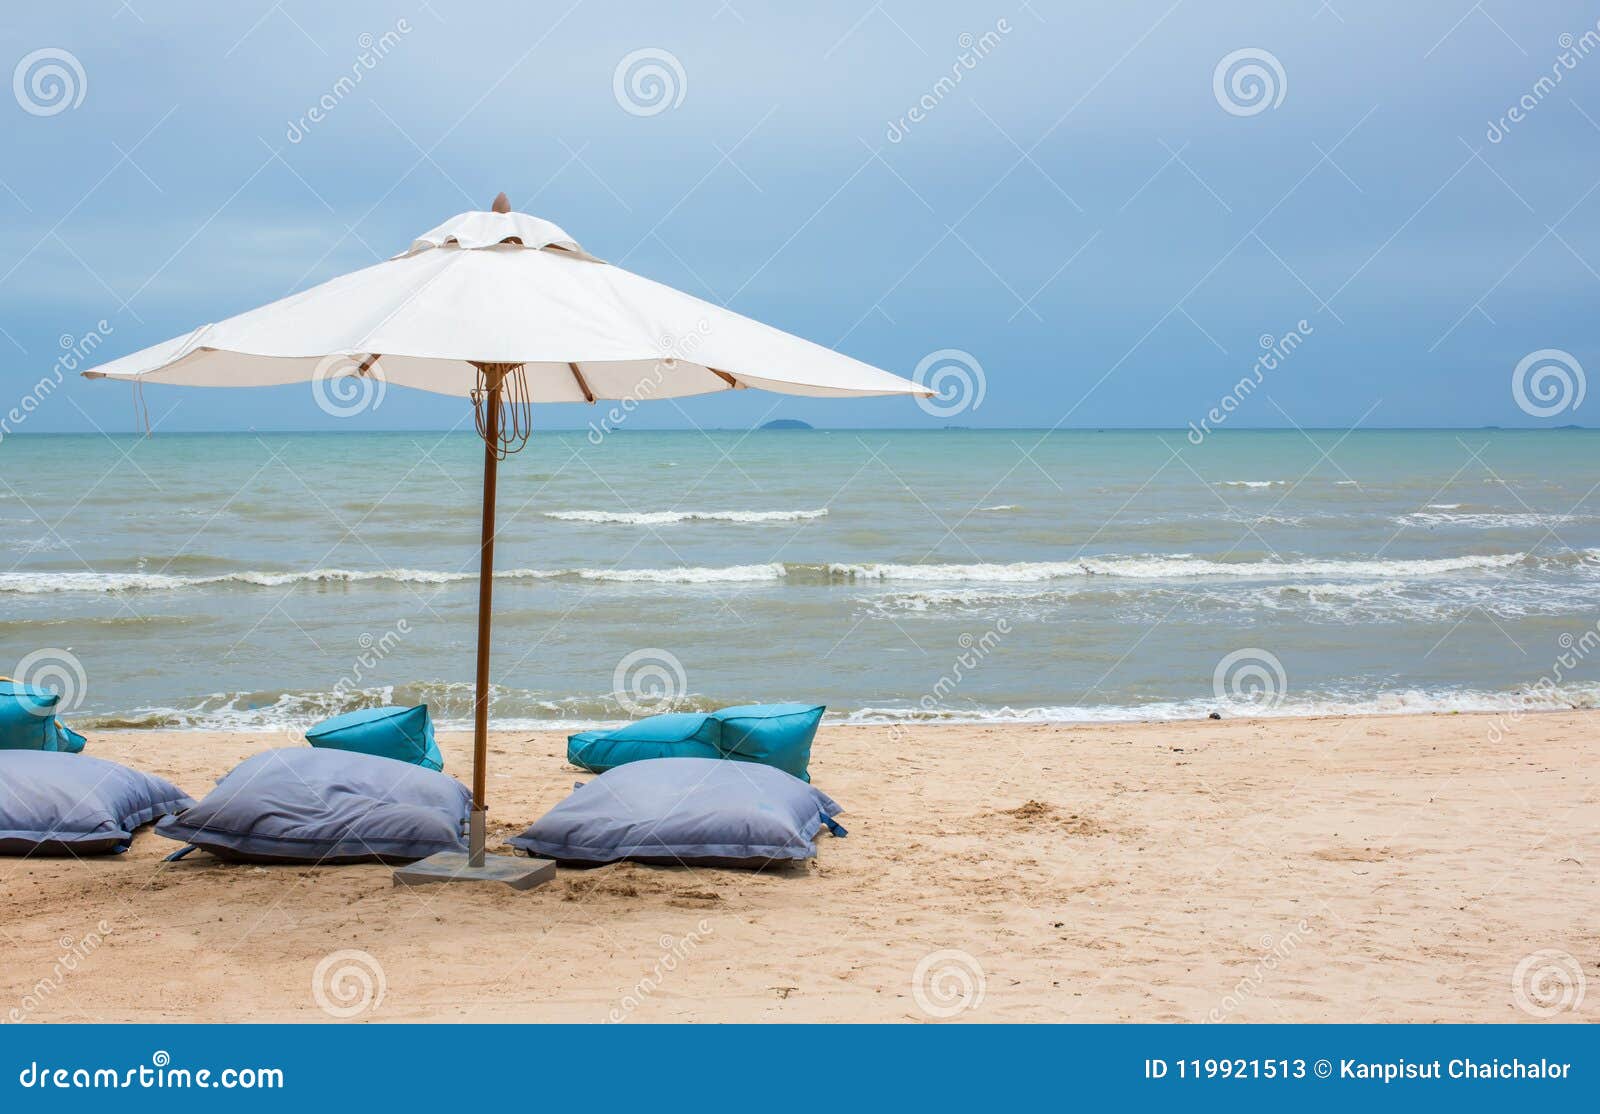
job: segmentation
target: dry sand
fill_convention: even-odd
[[[817,741],[812,776],[846,807],[847,840],[819,837],[819,858],[801,869],[772,874],[630,865],[566,872],[536,892],[470,887],[395,889],[384,866],[308,868],[224,865],[199,852],[174,865],[159,860],[178,845],[143,831],[127,855],[91,861],[0,860],[0,1013],[54,1021],[328,1021],[312,986],[320,960],[345,948],[367,953],[382,973],[356,1018],[369,1021],[918,1021],[951,1015],[963,1021],[1525,1021],[1545,1003],[1556,1021],[1600,1019],[1600,714],[1573,712],[1505,719],[1467,715],[1120,725],[917,727],[897,741],[889,728],[825,727]],[[498,843],[560,800],[582,774],[564,763],[564,739],[549,733],[492,738],[491,843]],[[235,762],[288,736],[124,732],[100,734],[89,751],[166,776],[198,797]],[[360,1005],[362,981],[353,970],[320,998]],[[450,771],[467,770],[468,737],[443,738]],[[1589,994],[1580,1001],[1572,965],[1581,965]],[[105,921],[104,943],[83,941]]]

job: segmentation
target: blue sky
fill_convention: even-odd
[[[1,74],[41,49],[68,52],[83,74],[65,107],[32,103],[27,85],[0,100],[0,378],[18,396],[54,366],[61,341],[109,325],[104,352],[116,356],[386,257],[443,218],[507,191],[517,207],[557,221],[597,255],[906,375],[938,349],[966,351],[983,368],[983,403],[950,420],[976,426],[1187,426],[1249,375],[1264,340],[1308,324],[1305,342],[1229,415],[1232,426],[1590,425],[1588,406],[1531,418],[1510,389],[1519,360],[1545,348],[1600,366],[1593,308],[1600,285],[1600,53],[1583,42],[1600,12],[1572,3],[1261,2],[755,4],[489,3],[168,3],[98,0],[12,8],[0,33]],[[743,426],[768,416],[835,426],[941,426],[909,401],[817,402],[749,393],[647,408],[636,427]],[[253,392],[149,389],[151,414],[165,430],[339,427],[298,387]],[[27,432],[133,428],[128,388],[72,379],[27,417]],[[638,49],[669,53],[682,70],[681,100],[650,116],[627,111],[613,88],[619,62]],[[393,390],[360,428],[444,428],[459,420],[457,400]],[[1267,57],[1268,104],[1232,101],[1214,88],[1219,62],[1239,50]],[[298,122],[386,31],[392,45],[323,118],[291,137]],[[581,428],[583,407],[552,407],[540,424]],[[1489,128],[1527,96],[1532,106],[1491,142]],[[938,83],[984,33],[954,89]]]

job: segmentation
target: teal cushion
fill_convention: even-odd
[[[825,710],[824,706],[791,703],[787,704],[735,706],[715,712],[713,716],[721,725],[719,746],[725,756],[775,767],[805,781],[809,781],[808,766],[812,743]]]
[[[313,747],[336,749],[389,758],[437,771],[443,768],[442,756],[436,744],[426,704],[409,708],[385,707],[365,709],[343,714],[321,722],[308,730],[305,737]]]
[[[667,757],[729,758],[772,766],[809,782],[808,766],[811,746],[825,707],[795,703],[730,707],[710,714],[674,713],[651,716],[615,730],[585,732],[569,736],[568,759],[572,764],[599,774],[634,761]]]
[[[72,730],[59,720],[55,720],[55,725],[57,732],[57,742],[55,750],[62,752],[75,754],[82,751],[86,743],[86,737]]]
[[[583,732],[569,737],[568,762],[597,774],[631,762],[647,759],[670,757],[718,758],[722,756],[717,746],[719,725],[713,717],[697,713],[668,713],[645,718],[616,730]]]
[[[31,687],[12,680],[0,680],[0,749],[76,752],[83,750],[85,738],[68,728],[56,718],[54,712],[59,700],[57,693]]]

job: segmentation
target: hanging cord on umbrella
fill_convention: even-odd
[[[148,407],[143,394],[143,380],[135,377],[132,381],[132,391],[136,426],[142,424],[145,438],[149,438],[151,434]]]
[[[532,432],[532,402],[525,374],[525,366],[521,364],[477,364],[477,384],[472,393],[476,429],[481,439],[488,443],[498,459],[504,459],[524,448]],[[493,422],[494,436],[491,443],[489,406],[491,398],[491,387],[499,385],[497,421]]]

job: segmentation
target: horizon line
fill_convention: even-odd
[[[1192,426],[1141,426],[1098,425],[1050,427],[1038,426],[891,426],[778,428],[717,426],[632,429],[619,427],[604,431],[607,437],[618,434],[703,433],[909,432],[928,433],[983,433],[987,432],[1054,433],[1140,432],[1188,434]],[[240,427],[236,429],[174,429],[145,433],[138,430],[16,430],[7,432],[4,439],[29,437],[110,436],[150,437],[167,436],[223,436],[254,433],[269,434],[324,435],[424,433],[446,435],[476,435],[472,429],[431,427],[363,429],[325,429],[282,427]],[[1350,432],[1561,432],[1600,430],[1600,426],[1593,427],[1570,423],[1557,426],[1458,425],[1446,426],[1311,426],[1244,426],[1206,431],[1206,437],[1229,433]],[[535,433],[586,433],[590,426],[545,427]]]

